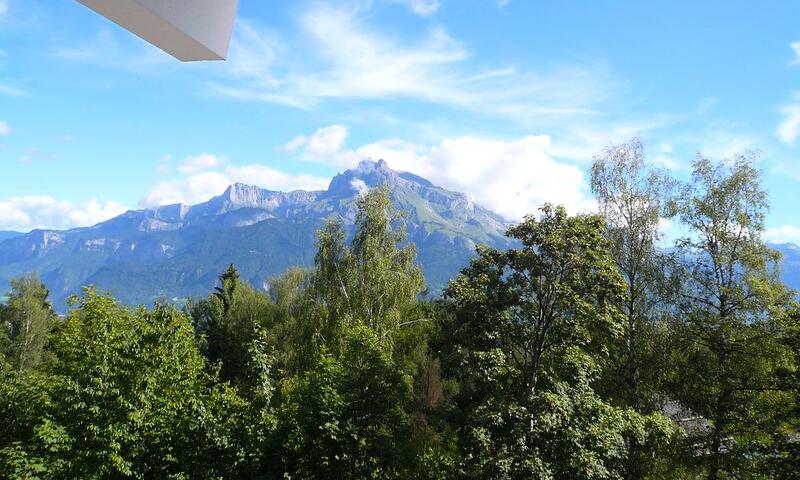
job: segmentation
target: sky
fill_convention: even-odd
[[[772,202],[765,237],[778,242],[800,242],[800,22],[800,1],[642,1],[436,0],[241,1],[227,62],[181,63],[74,1],[0,0],[0,231],[87,226],[129,210],[179,202],[198,203],[222,192],[230,182],[244,182],[275,190],[324,189],[332,176],[368,158],[386,160],[392,168],[416,173],[448,189],[465,192],[484,205],[514,221],[546,202],[565,204],[573,212],[592,210],[587,171],[593,156],[607,146],[640,135],[652,163],[685,180],[698,153],[720,160],[751,149],[760,155],[757,165]]]

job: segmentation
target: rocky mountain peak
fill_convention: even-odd
[[[221,197],[228,201],[233,206],[257,206],[262,198],[262,189],[256,186],[242,183],[234,183],[228,187]]]
[[[355,168],[347,170],[333,178],[326,193],[326,196],[338,198],[348,197],[367,188],[373,188],[382,185],[388,185],[390,188],[395,186],[400,178],[399,173],[391,169],[385,160],[381,159],[377,161],[370,159],[366,159],[361,161]]]

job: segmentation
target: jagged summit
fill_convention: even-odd
[[[236,182],[219,195],[196,205],[175,204],[128,212],[92,227],[58,232],[33,232],[0,239],[0,284],[21,273],[36,270],[51,290],[56,304],[63,308],[64,299],[88,283],[112,291],[127,303],[149,303],[155,297],[184,297],[206,292],[215,285],[217,274],[234,262],[245,277],[258,286],[291,266],[307,266],[313,263],[316,245],[316,232],[328,217],[339,217],[350,231],[355,217],[357,200],[365,189],[387,184],[394,204],[404,212],[410,240],[416,244],[420,260],[432,291],[439,289],[469,260],[477,243],[501,247],[507,245],[504,232],[508,224],[503,218],[471,202],[466,195],[441,188],[416,175],[391,169],[385,161],[364,160],[355,167],[334,176],[326,190],[281,192]]]

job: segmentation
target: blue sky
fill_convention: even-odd
[[[800,127],[800,2],[711,1],[543,2],[528,0],[434,0],[276,1],[242,0],[228,62],[182,64],[73,1],[0,0],[0,229],[62,228],[92,224],[128,209],[182,201],[194,203],[221,192],[229,182],[240,181],[274,189],[323,188],[331,176],[365,158],[385,158],[393,168],[412,171],[450,189],[464,191],[483,204],[514,219],[545,201],[567,204],[573,211],[591,209],[585,173],[593,154],[609,144],[641,134],[650,160],[685,179],[697,151],[718,159],[750,148],[762,154],[758,164],[774,205],[768,219],[768,239],[800,242],[800,165],[797,147]]]

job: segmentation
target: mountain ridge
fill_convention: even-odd
[[[393,202],[404,213],[410,241],[417,246],[419,259],[432,291],[438,291],[472,256],[478,242],[502,248],[510,243],[503,235],[510,222],[497,214],[476,204],[465,194],[447,190],[411,173],[392,170],[385,161],[364,160],[356,167],[334,176],[326,190],[280,192],[242,183],[231,184],[220,194],[196,205],[174,204],[129,211],[96,225],[65,230],[37,230],[0,239],[0,283],[6,283],[13,276],[36,271],[51,290],[57,308],[64,310],[66,298],[88,284],[111,291],[128,304],[150,303],[158,297],[175,298],[202,295],[214,286],[218,274],[230,263],[236,263],[244,278],[259,287],[292,265],[311,266],[315,251],[315,233],[329,217],[339,217],[351,233],[356,213],[356,200],[365,188],[387,185]]]
[[[348,233],[352,234],[357,199],[364,189],[387,184],[393,204],[405,214],[409,240],[417,246],[418,260],[424,271],[431,292],[436,293],[470,260],[478,243],[505,249],[513,243],[503,236],[510,222],[499,215],[477,204],[464,194],[444,189],[412,173],[392,170],[385,161],[364,160],[356,167],[335,175],[326,190],[296,190],[282,192],[242,183],[231,184],[220,194],[196,205],[174,204],[129,211],[96,225],[65,230],[36,229],[29,232],[0,232],[0,294],[5,291],[9,278],[35,271],[50,289],[57,309],[64,312],[67,297],[89,283],[112,292],[122,301],[132,304],[147,304],[158,298],[170,299],[204,295],[215,285],[218,274],[231,263],[236,264],[244,278],[259,288],[291,266],[311,266],[316,250],[316,232],[330,216],[342,219]],[[800,247],[790,243],[770,243],[783,254],[782,278],[791,288],[800,289]]]

